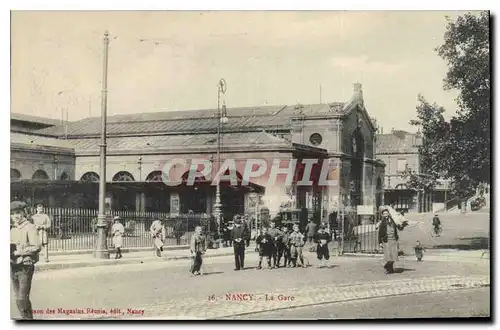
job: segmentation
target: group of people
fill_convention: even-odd
[[[276,227],[275,223],[271,222],[269,228],[263,228],[261,233],[257,236],[256,241],[257,247],[259,254],[259,260],[258,269],[262,269],[262,261],[265,256],[268,269],[279,268],[281,265],[281,257],[284,259],[283,267],[308,267],[304,261],[303,248],[305,246],[307,238],[310,238],[309,243],[316,242],[316,251],[319,262],[318,267],[326,266],[330,257],[328,248],[328,244],[332,239],[330,233],[327,232],[324,224],[320,225],[319,230],[312,236],[306,236],[300,232],[298,224],[294,224],[290,234],[286,225],[280,229]]]

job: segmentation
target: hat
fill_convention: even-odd
[[[117,220],[121,220],[121,217],[119,216],[114,216],[113,220],[116,221]]]
[[[379,212],[388,211],[388,207],[384,205],[383,205],[379,207]]]
[[[25,202],[17,201],[12,201],[10,205],[11,212],[20,210],[24,210],[26,207],[27,206]]]

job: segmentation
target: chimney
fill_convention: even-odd
[[[357,100],[358,101],[362,104],[364,103],[363,96],[362,88],[362,84],[358,82],[357,82],[353,84],[353,100]]]

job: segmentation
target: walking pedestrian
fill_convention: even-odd
[[[279,267],[278,258],[278,251],[281,240],[283,233],[278,229],[280,228],[276,228],[276,224],[275,221],[271,221],[270,224],[270,228],[267,232],[269,236],[271,236],[272,241],[271,248],[272,267],[274,268]]]
[[[319,262],[318,268],[321,268],[325,266],[328,267],[329,253],[328,247],[328,243],[331,242],[331,234],[326,231],[326,227],[323,223],[319,229],[315,236],[315,241],[317,244],[316,250],[318,259],[320,263]]]
[[[41,244],[43,252],[45,258],[45,262],[49,262],[48,242],[48,231],[51,226],[51,220],[49,216],[44,212],[44,207],[42,203],[37,205],[36,213],[32,217],[33,223],[37,228],[39,243]]]
[[[150,228],[150,232],[152,236],[153,240],[153,243],[155,247],[157,257],[161,257],[161,252],[163,252],[163,246],[166,235],[166,230],[161,220],[160,219],[156,219],[152,224]]]
[[[310,251],[313,252],[313,240],[315,235],[317,231],[317,224],[314,222],[313,221],[311,217],[309,217],[308,222],[305,229],[307,235],[307,239]]]
[[[124,226],[120,223],[121,218],[119,216],[115,216],[113,220],[114,220],[114,223],[111,229],[113,240],[112,238],[113,244],[114,248],[115,246],[116,252],[115,259],[119,259],[122,258],[121,247],[122,249],[123,243],[123,236],[125,231]]]
[[[206,239],[202,232],[202,226],[195,226],[195,233],[191,236],[190,247],[191,254],[193,259],[192,266],[190,270],[191,274],[196,275],[203,275],[203,272],[200,273],[203,262],[203,256],[206,251]]]
[[[422,262],[423,257],[423,253],[424,249],[421,245],[419,240],[418,242],[417,240],[416,245],[414,248],[415,252],[416,259],[417,257],[417,262]]]
[[[299,267],[306,267],[304,263],[303,253],[302,249],[305,244],[305,237],[299,230],[299,225],[294,223],[293,228],[293,232],[289,235],[290,256],[293,266],[293,267],[297,267],[297,260],[300,260]]]
[[[249,234],[246,227],[242,225],[240,216],[234,219],[235,224],[231,232],[231,238],[233,242],[233,248],[235,260],[235,271],[243,270],[244,268],[245,248],[246,242],[248,246]]]
[[[384,253],[384,260],[385,264],[384,267],[386,274],[390,274],[394,273],[394,262],[398,260],[398,241],[399,239],[398,230],[403,230],[406,223],[401,224],[396,224],[390,215],[388,208],[384,207],[382,209],[382,217],[381,221],[378,225],[378,237],[379,243],[383,249]]]
[[[181,238],[183,234],[183,225],[181,220],[177,220],[174,226],[174,235],[176,239],[176,245],[181,245]]]
[[[262,232],[263,233],[256,238],[256,243],[259,248],[259,263],[257,268],[260,269],[262,268],[262,260],[264,256],[266,258],[266,262],[268,266],[268,270],[272,268],[271,263],[271,255],[273,254],[274,240],[272,236],[268,233],[268,229],[266,227],[262,228]]]
[[[32,305],[30,299],[30,294],[35,265],[39,259],[39,253],[41,249],[39,242],[39,238],[36,226],[27,220],[26,207],[25,202],[15,201],[10,204],[12,227],[10,233],[10,246],[11,282],[14,292],[16,300],[16,304],[22,319],[33,319]]]

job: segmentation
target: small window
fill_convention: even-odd
[[[400,173],[404,172],[406,169],[407,164],[407,160],[405,159],[398,159],[397,162],[397,171]]]
[[[317,146],[321,144],[322,142],[322,137],[319,133],[315,133],[310,136],[310,143],[315,146]]]

